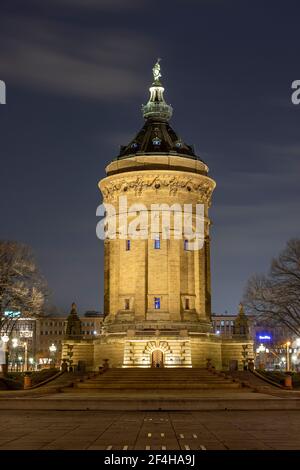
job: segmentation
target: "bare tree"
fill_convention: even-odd
[[[284,250],[280,253],[278,257],[272,261],[270,270],[268,275],[256,275],[249,279],[245,292],[244,301],[246,307],[249,313],[256,314],[259,320],[275,325],[281,324],[285,326],[296,335],[300,337],[300,239],[291,239],[287,244]]]
[[[31,250],[28,246],[14,241],[0,241],[0,331],[10,334],[14,328],[17,320],[14,312],[21,312],[22,317],[30,317],[39,316],[42,310],[45,300],[47,291],[46,284],[39,271]]]

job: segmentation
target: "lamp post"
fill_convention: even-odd
[[[261,343],[259,347],[256,349],[256,353],[260,354],[259,355],[259,369],[264,369],[265,367],[264,360],[264,354],[266,351],[266,347]]]
[[[297,354],[292,354],[291,358],[292,364],[292,370],[295,371],[297,360]]]
[[[291,344],[289,340],[286,344],[286,372],[289,372],[290,370],[290,350],[289,352],[290,344]]]
[[[26,341],[23,343],[24,351],[24,372],[27,372],[28,368],[28,345]]]
[[[52,367],[55,367],[55,354],[57,350],[57,348],[53,342],[49,348],[49,349],[51,356],[51,363]]]
[[[23,360],[22,356],[19,355],[18,358],[18,363],[20,366],[20,372],[22,372],[23,368]],[[19,371],[18,369],[17,371]]]
[[[12,341],[12,346],[15,352],[14,353],[12,357],[12,370],[16,370],[15,369],[16,366],[18,369],[18,364],[16,358],[16,349],[18,346],[18,340],[17,338],[13,338]]]
[[[29,358],[30,369],[33,370],[34,368],[34,358],[32,357]]]
[[[5,333],[1,338],[2,341],[4,346],[3,348],[4,352],[4,357],[5,355],[4,361],[6,361],[2,365],[3,376],[6,376],[8,371],[8,346],[9,336]]]

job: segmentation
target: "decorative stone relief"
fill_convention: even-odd
[[[194,179],[189,177],[173,175],[149,175],[131,177],[129,174],[126,178],[118,179],[114,179],[102,182],[101,189],[105,201],[109,202],[114,200],[121,195],[129,191],[133,191],[135,196],[141,196],[144,190],[151,189],[155,191],[159,191],[163,189],[168,189],[171,196],[176,195],[178,191],[197,192],[202,202],[209,202],[214,188],[214,184],[211,180],[204,178],[198,182]]]

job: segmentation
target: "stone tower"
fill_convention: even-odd
[[[161,80],[159,60],[153,67],[153,77],[149,101],[142,108],[144,126],[127,145],[121,147],[119,155],[106,167],[106,177],[98,183],[108,213],[101,225],[107,228],[107,236],[104,242],[104,309],[105,319],[100,337],[88,340],[70,339],[65,342],[62,357],[67,357],[68,348],[73,347],[74,361],[85,361],[87,368],[95,370],[104,363],[112,367],[205,367],[210,363],[218,369],[227,368],[233,361],[243,367],[243,348],[249,343],[249,351],[252,343],[248,337],[222,338],[213,332],[211,321],[210,250],[210,222],[208,214],[215,183],[208,175],[208,168],[205,162],[197,156],[192,146],[184,142],[169,124],[173,109],[164,101],[164,90]],[[185,220],[189,220],[192,231],[197,233],[197,244],[186,231]]]
[[[104,310],[106,318],[105,323],[107,333],[128,330],[143,332],[154,330],[159,334],[167,330],[172,334],[177,335],[184,331],[203,333],[211,332],[210,244],[209,233],[210,222],[208,212],[215,183],[208,175],[208,167],[195,153],[193,147],[185,143],[172,128],[169,122],[173,109],[164,100],[164,89],[160,80],[160,67],[158,61],[153,68],[153,82],[150,88],[150,97],[148,103],[141,108],[146,123],[130,143],[121,147],[120,153],[106,168],[106,177],[98,183],[105,203],[112,204],[116,210],[118,235],[122,229],[119,223],[120,212],[123,207],[119,200],[126,196],[127,208],[137,203],[142,204],[147,210],[148,224],[154,217],[153,204],[172,207],[169,239],[164,232],[162,224],[163,211],[158,216],[158,227],[155,233],[148,231],[148,238],[132,239],[130,236],[105,240]],[[203,205],[203,248],[195,250],[189,249],[189,241],[175,227],[176,213],[186,204],[190,204],[195,208],[197,203]],[[196,217],[193,213],[193,224]]]

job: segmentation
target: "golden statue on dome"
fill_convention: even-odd
[[[160,65],[159,63],[161,59],[159,57],[156,62],[152,69],[153,74],[154,82],[159,82],[160,77],[162,76],[160,70]]]

